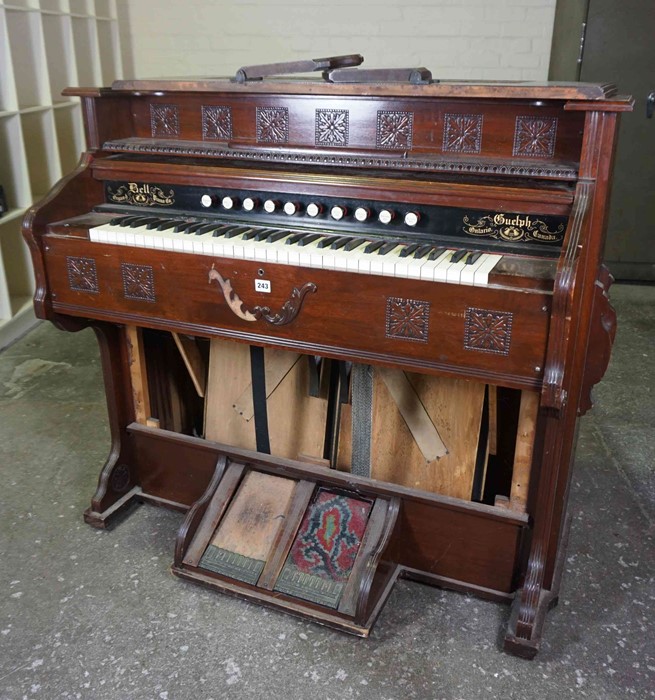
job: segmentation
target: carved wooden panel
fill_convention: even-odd
[[[289,125],[288,108],[275,108],[257,107],[256,118],[256,123],[257,141],[261,143],[287,143],[289,134]]]
[[[413,136],[413,113],[401,111],[377,111],[376,147],[386,149],[400,150],[411,149]]]
[[[386,317],[386,337],[427,343],[428,339],[430,302],[411,299],[403,299],[390,296],[387,300]]]
[[[232,119],[231,108],[227,106],[208,106],[202,105],[202,135],[204,139],[230,140],[232,137]]]
[[[124,296],[130,299],[140,300],[154,302],[155,298],[153,274],[153,270],[152,266],[121,263],[121,270],[123,282]]]
[[[69,285],[72,290],[94,293],[99,293],[98,283],[95,259],[83,257],[73,257],[69,256],[67,259],[67,268]]]
[[[320,109],[316,109],[315,124],[315,144],[318,146],[346,146],[348,143],[349,131],[349,110]]]
[[[483,116],[480,114],[446,114],[444,120],[443,143],[443,151],[448,152],[475,153],[480,153],[482,132]]]
[[[111,475],[111,488],[115,491],[119,493],[126,491],[131,481],[130,470],[126,464],[120,464],[115,467]]]
[[[180,133],[179,111],[177,105],[161,104],[150,104],[150,113],[151,131],[152,137],[178,137]]]
[[[474,308],[468,308],[466,313],[464,345],[465,349],[504,355],[509,355],[512,327],[513,313]]]
[[[554,156],[557,125],[557,117],[518,116],[516,119],[514,136],[513,155],[535,157],[550,157]]]

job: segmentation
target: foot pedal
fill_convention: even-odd
[[[376,493],[374,488],[351,490],[340,473],[303,466],[300,474],[266,465],[231,462],[223,455],[218,462],[214,478],[202,498],[191,508],[178,536],[173,574],[267,605],[276,607],[361,636],[367,636],[398,575],[392,555],[395,545],[394,535],[399,508],[399,499]]]

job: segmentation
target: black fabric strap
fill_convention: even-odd
[[[483,497],[484,481],[484,477],[486,468],[489,431],[489,386],[485,385],[484,397],[476,459],[472,488],[471,501],[481,502]]]
[[[256,447],[258,452],[270,454],[270,445],[267,413],[265,371],[264,349],[257,346],[250,346],[251,372],[251,378],[254,412],[256,443]]]
[[[309,396],[317,398],[320,394],[320,377],[322,362],[322,358],[317,356],[307,355],[309,383],[308,392]]]

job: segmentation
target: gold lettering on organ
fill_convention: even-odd
[[[108,187],[108,198],[111,202],[135,205],[138,206],[170,206],[174,204],[174,190],[171,188],[167,194],[160,186],[130,182],[119,186],[115,191]]]
[[[472,220],[467,214],[462,219],[464,233],[474,236],[487,237],[513,242],[524,240],[528,241],[553,242],[561,242],[564,236],[565,224],[561,222],[554,230],[550,230],[546,222],[527,215],[496,213],[478,217],[477,220]]]

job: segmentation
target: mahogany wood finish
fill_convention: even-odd
[[[145,501],[189,512],[176,543],[175,573],[192,576],[184,557],[215,491],[228,483],[229,463],[246,464],[270,474],[329,485],[382,499],[398,510],[384,519],[376,510],[375,540],[385,547],[366,546],[376,563],[358,572],[358,589],[347,591],[347,616],[286,601],[288,610],[364,635],[398,575],[514,604],[504,648],[529,658],[537,652],[546,611],[557,599],[566,534],[566,505],[577,417],[590,408],[590,391],[607,367],[616,321],[607,296],[612,277],[601,263],[618,116],[633,105],[608,85],[507,83],[337,84],[314,80],[268,80],[239,83],[216,79],[195,81],[122,81],[109,88],[68,89],[65,94],[81,96],[88,147],[77,169],[28,213],[23,224],[37,279],[36,313],[69,331],[92,325],[99,339],[113,444],[85,520],[102,528],[132,502]],[[152,428],[142,397],[145,373],[152,405],[165,405],[167,350],[157,355],[156,332],[222,339],[481,382],[491,387],[489,454],[503,455],[486,484],[484,502],[476,503],[240,450],[190,435],[203,403],[188,375],[174,417],[163,421],[181,432]],[[128,207],[105,202],[105,185],[117,181],[172,187],[189,186],[368,200],[416,206],[450,206],[502,213],[569,217],[558,259],[507,254],[484,288],[91,243],[87,229],[110,219],[115,211],[143,211],[137,201]],[[521,433],[516,472],[512,474],[519,411],[519,389],[540,397]],[[409,335],[402,323],[390,324],[394,298],[421,312]],[[221,589],[271,605],[279,595],[221,580]],[[129,343],[142,334],[146,358],[135,372]],[[506,500],[520,485],[520,511],[492,505]],[[265,300],[254,291],[253,281],[263,276],[273,284]],[[216,587],[217,576],[193,571],[193,579]],[[188,372],[178,355],[171,373]],[[162,345],[178,353],[171,338]]]

